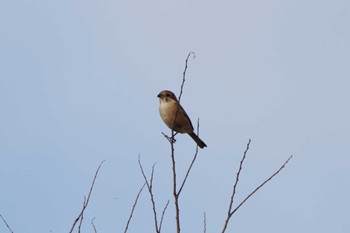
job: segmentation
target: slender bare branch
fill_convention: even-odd
[[[183,72],[183,76],[182,83],[180,89],[180,93],[178,98],[179,104],[182,96],[185,81],[186,77],[186,74],[188,66],[188,61],[190,56],[193,55],[193,59],[197,58],[196,57],[195,53],[192,50],[187,56],[186,60],[185,61],[185,67]]]
[[[176,233],[180,233],[180,226],[179,201],[179,197],[177,191],[177,183],[176,164],[175,159],[174,144],[175,143],[171,142],[171,156],[172,166],[173,184],[173,192],[175,208],[176,229]],[[174,132],[172,129],[172,135],[174,135],[173,132]]]
[[[156,206],[153,193],[152,187],[153,183],[154,169],[155,163],[152,167],[152,171],[150,180],[149,182],[146,176],[140,160],[140,155],[138,158],[139,169],[140,168],[142,174],[148,189],[148,193],[149,192],[152,205],[153,214],[154,218],[155,229],[157,233],[161,232],[160,231],[159,229],[157,215]]]
[[[125,233],[128,231],[129,225],[133,216],[134,211],[137,205],[137,204],[139,197],[143,190],[146,184],[145,182],[142,187],[140,189],[135,199],[134,204],[133,203],[132,209],[127,222],[124,232]]]
[[[198,146],[197,144],[196,151],[189,167],[187,171],[183,181],[180,187],[178,192],[178,196],[180,195],[186,182],[190,172],[192,168],[194,163],[196,160],[198,153]]]
[[[235,213],[248,199],[262,187],[268,182],[281,171],[292,158],[293,156],[291,155],[286,161],[278,170],[262,183],[246,197],[237,207],[233,210],[231,215]]]
[[[167,208],[169,204],[169,199],[167,202],[163,210],[160,221],[159,226],[158,224],[158,220],[157,215],[156,206],[153,193],[153,187],[154,169],[156,164],[155,164],[152,166],[151,177],[149,181],[148,182],[147,176],[146,176],[142,165],[140,160],[140,156],[139,155],[138,162],[139,166],[142,174],[145,181],[145,186],[146,184],[150,195],[152,206],[154,219],[155,227],[156,232],[159,233],[161,232],[161,229],[165,213]]]
[[[183,182],[180,187],[179,192],[177,190],[177,182],[176,165],[175,158],[174,143],[176,142],[175,137],[176,133],[173,128],[172,130],[171,128],[171,137],[167,136],[166,134],[162,133],[164,137],[168,140],[171,146],[171,155],[173,183],[173,192],[175,208],[176,225],[177,233],[180,233],[180,227],[179,206],[179,195],[181,192],[194,162],[193,160]],[[186,78],[186,74],[188,66],[188,60],[192,54],[194,59],[196,57],[195,53],[191,51],[187,56],[187,57],[185,61],[185,67],[183,73],[182,84],[181,82],[180,92],[178,97],[178,101],[179,105],[177,107],[175,114],[173,125],[175,125],[179,109],[181,99],[183,92],[185,82]],[[197,150],[195,157],[196,157],[198,152],[198,147]]]
[[[0,216],[2,220],[5,224],[8,229],[11,233],[14,233],[7,222],[6,221],[0,213]]]
[[[196,150],[193,158],[187,171],[183,181],[181,185],[177,194],[179,195],[177,196],[179,196],[185,184],[191,170],[195,161],[196,161],[197,156],[199,151],[198,148],[198,144],[196,147]],[[197,134],[199,137],[199,119],[198,117],[197,124]]]
[[[207,231],[206,226],[207,226],[206,219],[206,212],[203,212],[203,221],[204,227],[203,232],[206,233],[206,229]]]
[[[161,218],[159,225],[159,232],[161,232],[162,225],[164,216],[166,211],[169,204],[169,200],[168,200],[164,208],[162,213]]]
[[[239,180],[240,173],[242,169],[244,160],[245,160],[246,154],[248,151],[251,140],[250,139],[247,145],[247,146],[240,163],[240,166],[237,173],[236,178],[234,185],[232,194],[231,196],[229,208],[227,216],[222,232],[223,233],[226,231],[229,221],[232,216],[247,200],[261,188],[275,176],[281,171],[292,158],[294,156],[290,156],[282,166],[274,173],[257,187],[241,202],[238,205],[233,211],[232,209],[233,203],[237,185]]]
[[[228,207],[227,217],[225,221],[224,227],[222,233],[224,233],[226,229],[230,219],[232,215],[231,213],[234,199],[236,191],[237,186],[239,181],[240,174],[243,166],[244,161],[246,157],[247,152],[248,152],[251,141],[251,139],[250,138],[247,144],[246,148],[243,154],[243,156],[240,162],[240,165],[238,171],[236,175],[236,179],[234,183],[232,193],[230,198],[229,209]]]
[[[71,228],[69,232],[70,233],[72,233],[75,227],[75,226],[79,220],[83,217],[84,212],[89,203],[90,198],[93,190],[96,179],[98,175],[100,169],[102,165],[105,161],[106,160],[103,160],[98,167],[96,171],[91,185],[90,188],[87,198],[85,197],[83,198],[86,198],[86,202],[85,200],[84,203],[83,207],[80,212],[78,216],[73,223]]]
[[[175,140],[174,138],[176,134],[174,130],[175,129],[171,129],[171,140],[168,141],[170,141],[171,149],[172,172],[173,178],[173,192],[175,208],[176,229],[176,233],[180,233],[181,230],[180,225],[180,219],[179,198],[179,194],[177,190],[177,179],[176,168],[175,155],[174,146]],[[180,89],[180,93],[178,97],[178,100],[179,104],[177,107],[175,114],[173,125],[175,125],[176,120],[177,118],[177,114],[179,110],[180,103],[183,91],[186,78],[186,74],[188,66],[188,59],[192,54],[195,58],[195,54],[194,52],[190,52],[187,57],[185,63],[185,68],[184,68],[182,81]]]
[[[169,143],[175,143],[176,142],[175,138],[171,137],[170,137],[164,133],[162,132],[161,132],[166,139],[167,139]]]
[[[80,219],[78,229],[78,233],[81,233],[81,228],[84,216],[84,213],[82,213]],[[86,204],[86,196],[84,196],[83,206],[87,205]]]
[[[153,164],[151,174],[150,183],[149,181],[150,186],[149,187],[151,191],[153,187],[154,170],[154,168],[156,164],[157,163]]]
[[[95,217],[91,220],[92,227],[93,225],[94,233],[97,233],[97,229],[94,223]]]
[[[187,56],[186,60],[185,61],[185,67],[183,73],[182,84],[181,82],[180,92],[178,98],[178,103],[180,103],[183,92],[184,85],[186,78],[186,74],[188,66],[188,61],[191,55],[193,55],[193,59],[197,58],[196,57],[195,53],[192,50]],[[172,137],[167,136],[167,135],[162,132],[163,136],[170,142],[168,143],[175,143],[175,141],[176,141],[174,137],[177,133],[172,129],[171,133]],[[179,108],[179,104],[175,113],[175,116],[173,125],[175,125],[176,119],[177,119],[177,115]]]

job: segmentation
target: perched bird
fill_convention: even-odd
[[[183,108],[179,103],[176,97],[172,92],[167,90],[163,90],[157,96],[160,100],[160,105],[159,109],[160,115],[166,125],[171,129],[179,133],[188,133],[201,149],[207,146],[194,132],[194,129],[190,119]],[[176,120],[175,117],[176,112],[177,113]]]

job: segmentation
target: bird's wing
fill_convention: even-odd
[[[191,126],[192,131],[194,129],[191,121],[189,117],[185,111],[182,107],[180,104],[179,108],[179,112],[180,110],[187,119]]]

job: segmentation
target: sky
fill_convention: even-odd
[[[94,232],[90,222],[93,218],[98,232],[123,232],[134,201],[143,181],[137,162],[139,157],[148,176],[155,163],[153,190],[159,214],[170,199],[163,225],[163,232],[175,232],[174,209],[172,190],[170,147],[162,133],[171,133],[159,116],[157,94],[162,90],[167,89],[179,94],[186,56],[193,50],[197,58],[190,57],[181,103],[194,124],[200,119],[200,136],[208,146],[200,152],[180,198],[180,213],[182,232],[203,232],[203,213],[206,213],[207,232],[221,232],[225,220],[234,178],[248,140],[252,140],[237,189],[235,206],[283,164],[289,156],[294,157],[283,170],[252,197],[233,216],[226,232],[320,232],[349,232],[350,160],[350,110],[349,106],[350,92],[350,1],[336,0],[198,1],[158,1],[78,0],[72,1],[15,0],[0,2],[0,213],[15,232],[68,232],[81,209],[98,165],[105,160],[98,175],[89,204],[85,212],[82,232]],[[152,210],[148,193],[144,189],[139,199],[128,232],[154,232]],[[196,149],[194,142],[186,135],[177,135],[175,149],[179,180],[183,177]],[[0,221],[0,232],[9,232],[4,223]]]

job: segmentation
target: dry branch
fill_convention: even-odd
[[[267,179],[262,183],[246,197],[232,212],[233,215],[248,199],[256,192],[268,182],[282,170],[285,166],[292,158],[293,156],[291,155],[279,169]]]
[[[193,59],[197,58],[196,57],[195,53],[192,50],[187,56],[186,60],[185,61],[185,67],[183,72],[183,76],[182,83],[180,89],[180,93],[178,99],[179,104],[182,96],[185,80],[186,78],[186,74],[188,66],[188,59],[189,59],[191,55],[193,55]]]
[[[174,142],[175,142],[174,138],[176,134],[173,128],[171,131],[171,139],[173,140],[170,140],[171,150],[172,172],[173,178],[173,193],[175,208],[176,229],[176,233],[180,233],[181,230],[180,225],[180,220],[179,199],[179,193],[177,190],[177,182],[176,165],[174,147]],[[180,89],[180,93],[178,99],[179,104],[176,110],[173,125],[175,125],[176,120],[179,109],[181,99],[184,87],[184,85],[186,78],[186,74],[188,66],[188,60],[191,55],[193,55],[195,59],[195,54],[194,52],[190,52],[187,57],[185,61],[185,68],[184,68],[182,81]],[[181,186],[180,191],[181,191],[185,182],[183,182]],[[184,177],[187,179],[187,176]]]
[[[130,214],[125,228],[124,233],[126,233],[129,227],[129,225],[133,216],[134,211],[136,207],[139,197],[144,188],[146,184],[145,182],[142,187],[140,189],[135,199],[134,203],[132,207],[131,213]]]
[[[198,151],[198,146],[196,146],[196,150],[193,158],[188,169],[181,185],[177,193],[178,195],[179,196],[186,182],[190,172],[193,166],[193,165],[195,162],[196,161],[199,150]],[[197,134],[199,137],[199,118],[197,121]]]
[[[148,181],[147,176],[146,176],[144,171],[140,160],[140,155],[138,158],[139,169],[140,168],[142,174],[148,189],[148,193],[149,192],[152,205],[153,214],[154,218],[154,222],[156,231],[158,233],[160,232],[159,229],[158,225],[157,214],[155,202],[153,192],[152,190],[153,186],[154,169],[155,163],[152,167],[152,169],[150,181]]]
[[[93,225],[94,233],[97,233],[97,229],[94,223],[95,217],[91,220],[92,227]]]
[[[240,162],[240,165],[238,171],[236,175],[236,179],[233,186],[232,195],[231,193],[229,208],[227,213],[227,217],[225,221],[224,228],[222,232],[225,232],[226,229],[230,219],[232,215],[231,212],[232,212],[232,208],[236,191],[237,186],[239,181],[240,174],[243,166],[243,164],[245,160],[247,152],[248,152],[251,141],[250,138],[247,144],[246,148],[243,154],[243,156]]]
[[[171,149],[172,174],[173,178],[173,194],[175,207],[176,233],[180,233],[181,229],[180,224],[180,217],[179,198],[181,191],[182,191],[193,165],[197,157],[198,151],[198,147],[197,145],[196,152],[194,158],[191,163],[183,181],[180,186],[179,191],[177,188],[177,183],[176,164],[174,146],[176,133],[173,128],[171,131],[171,138],[170,138],[163,133],[163,135],[167,138],[170,143]],[[195,54],[194,52],[190,52],[187,56],[186,60],[185,61],[185,67],[183,72],[183,76],[179,94],[178,99],[179,104],[176,110],[173,125],[175,125],[179,109],[181,99],[183,92],[185,82],[186,78],[186,74],[188,66],[188,60],[192,54],[194,59],[195,58]]]
[[[82,223],[83,217],[84,212],[87,207],[88,206],[92,191],[94,187],[95,182],[100,169],[105,160],[103,160],[98,167],[96,171],[91,185],[90,188],[87,198],[85,197],[84,196],[84,201],[83,206],[78,216],[73,223],[71,228],[69,232],[70,233],[72,233],[75,227],[75,226],[80,219],[79,230],[80,233],[80,227]]]
[[[10,232],[13,233],[13,232],[6,220],[5,220],[1,214],[0,215],[0,216],[2,220],[3,221]]]
[[[164,217],[166,211],[170,201],[168,200],[162,212],[161,219],[159,225],[159,232],[161,232],[162,225]]]
[[[203,223],[204,229],[203,227],[203,232],[206,233],[207,227],[206,216],[206,212],[203,212]]]
[[[229,209],[228,210],[227,215],[222,232],[223,233],[226,231],[229,222],[232,216],[247,200],[261,188],[275,176],[284,168],[287,163],[291,160],[292,156],[290,156],[282,166],[274,173],[267,179],[251,192],[236,208],[232,210],[234,199],[236,193],[236,189],[238,184],[241,171],[243,167],[243,164],[250,145],[251,141],[249,138],[249,142],[248,142],[242,158],[240,162],[240,164],[233,187],[233,190],[230,199]]]

